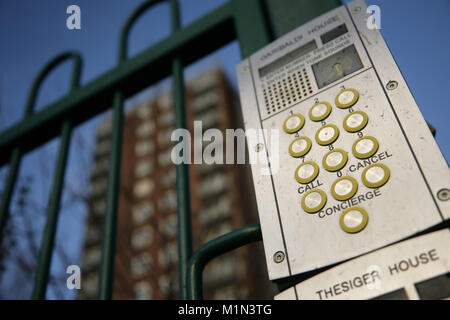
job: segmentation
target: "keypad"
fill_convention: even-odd
[[[339,172],[345,168],[350,160],[350,156],[355,157],[351,160],[363,160],[372,158],[379,149],[379,143],[376,137],[363,135],[363,131],[367,126],[370,120],[368,114],[361,110],[353,110],[353,106],[357,107],[359,99],[359,92],[352,88],[346,88],[336,94],[334,104],[338,109],[334,111],[332,105],[327,101],[317,101],[309,108],[308,115],[309,120],[322,123],[321,127],[316,131],[314,139],[317,145],[315,147],[311,138],[299,135],[303,127],[307,124],[304,116],[299,113],[291,113],[285,120],[283,124],[284,131],[289,134],[295,133],[295,137],[289,145],[289,154],[294,158],[298,158],[299,163],[294,173],[295,180],[305,188],[306,192],[302,194],[300,204],[305,213],[314,214],[324,209],[327,202],[327,192],[336,201],[349,201],[357,194],[359,187],[357,177],[366,188],[379,188],[386,184],[390,177],[390,169],[382,163],[373,163],[369,165],[365,165],[364,169],[350,172],[353,176],[348,175],[344,176]],[[365,209],[361,207],[349,205],[347,209],[342,212],[339,221],[341,229],[347,233],[352,234],[362,231],[368,225],[369,215]],[[334,148],[333,143],[339,140],[341,127],[349,134],[355,134],[354,142],[346,148]],[[313,148],[326,148],[330,149],[324,155],[320,164],[313,161],[305,161]],[[338,173],[337,177],[331,185],[327,186],[314,181],[320,179],[320,172],[323,167],[325,174]],[[341,112],[344,118],[341,123],[329,123],[325,121],[332,112]],[[344,117],[345,111],[349,113]],[[314,149],[314,153],[319,151]]]

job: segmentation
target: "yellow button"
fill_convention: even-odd
[[[338,127],[332,124],[327,125],[323,126],[317,131],[315,138],[317,143],[324,146],[333,143],[337,139],[339,135],[339,131]]]
[[[301,201],[301,205],[304,211],[308,213],[315,213],[319,211],[325,206],[327,199],[326,195],[322,190],[318,189],[314,189],[307,192],[306,192]]]
[[[388,167],[386,165],[377,163],[378,164],[373,164],[365,168],[362,173],[362,182],[368,187],[373,188],[377,188],[383,186],[388,180],[390,176],[390,171]]]
[[[309,116],[312,121],[322,121],[327,118],[330,114],[332,110],[331,104],[327,102],[323,101],[324,102],[319,102],[312,106],[310,110],[309,111]]]
[[[343,168],[346,164],[348,160],[348,157],[347,152],[341,149],[334,149],[330,151],[323,157],[322,163],[323,167],[328,171],[333,172],[337,171]]]
[[[283,127],[284,131],[288,133],[295,133],[299,131],[304,125],[305,121],[304,117],[300,114],[293,114],[287,118],[284,122]]]
[[[332,194],[335,199],[343,201],[349,199],[355,195],[358,189],[358,185],[356,180],[353,178],[349,176],[345,176],[338,179],[332,184],[331,191]]]
[[[289,152],[291,156],[296,158],[301,157],[307,154],[311,148],[312,143],[310,139],[307,137],[303,136],[293,140],[289,146]]]
[[[345,117],[343,125],[346,131],[353,133],[361,130],[367,125],[368,121],[368,117],[366,113],[362,111],[354,111]]]
[[[351,207],[347,209],[341,214],[339,222],[341,227],[345,232],[350,233],[357,233],[363,230],[366,226],[368,222],[368,214],[363,208],[355,206],[356,207]]]
[[[360,159],[364,159],[370,157],[376,153],[379,147],[378,141],[373,137],[371,136],[364,136],[355,141],[355,142],[352,147],[352,151],[354,156]]]
[[[311,161],[307,161],[298,166],[295,172],[295,178],[299,183],[306,184],[314,180],[317,176],[319,172],[319,168],[317,164]]]
[[[336,95],[335,102],[336,106],[343,109],[348,108],[352,106],[358,101],[359,97],[359,93],[357,90],[350,88],[342,90],[337,96]]]

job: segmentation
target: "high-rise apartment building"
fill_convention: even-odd
[[[177,228],[176,213],[175,166],[171,159],[173,143],[171,139],[174,120],[172,94],[168,92],[159,95],[126,114],[124,127],[121,178],[117,235],[117,244],[114,286],[114,299],[176,299],[178,295],[177,247],[176,236]],[[250,174],[246,165],[206,164],[189,165],[194,249],[214,238],[246,224],[258,222]],[[256,250],[252,245],[219,257],[209,264],[204,272],[205,298],[222,299],[270,298],[271,294],[265,270],[265,264],[262,249]],[[186,108],[188,128],[191,133],[193,143],[203,143],[203,147],[210,142],[194,141],[194,121],[201,121],[203,132],[214,127],[225,134],[225,129],[242,127],[237,96],[220,69],[215,69],[189,82],[186,87]],[[106,120],[98,129],[94,169],[92,173],[92,190],[83,264],[84,286],[79,298],[95,298],[95,293],[100,252],[101,219],[104,209],[109,146],[110,123]]]

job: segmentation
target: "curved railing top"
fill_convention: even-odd
[[[72,70],[71,89],[73,89],[79,86],[81,74],[82,64],[82,57],[78,52],[74,51],[66,51],[57,56],[50,61],[40,72],[36,77],[33,82],[30,92],[28,96],[27,102],[24,114],[24,117],[26,117],[33,113],[36,101],[38,91],[43,81],[50,73],[54,68],[63,62],[70,59],[74,60],[74,65]]]
[[[165,2],[170,2],[171,7],[172,11],[172,24],[173,28],[177,28],[178,24],[174,22],[174,19],[177,20],[179,15],[178,12],[178,0],[150,0],[143,3],[132,12],[128,17],[125,23],[122,28],[120,36],[119,47],[119,63],[123,62],[127,59],[128,43],[128,38],[129,32],[136,21],[142,14],[155,5]]]

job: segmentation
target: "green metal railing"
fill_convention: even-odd
[[[61,140],[49,203],[45,228],[43,235],[32,298],[45,299],[63,185],[72,129],[111,107],[113,112],[110,163],[108,177],[106,203],[98,293],[98,299],[112,299],[121,155],[125,99],[172,74],[173,80],[175,128],[186,128],[184,97],[183,67],[211,53],[237,38],[244,58],[269,43],[272,38],[271,29],[276,21],[269,21],[264,2],[281,3],[289,0],[231,0],[187,26],[181,29],[178,0],[153,0],[145,2],[130,15],[121,31],[118,62],[117,66],[94,80],[80,87],[79,83],[82,61],[80,55],[74,52],[65,53],[55,58],[42,70],[33,83],[25,109],[23,121],[0,133],[0,166],[10,163],[8,174],[2,194],[0,206],[0,246],[4,227],[8,219],[11,200],[20,167],[22,155],[59,136]],[[249,225],[207,243],[193,253],[188,168],[186,164],[176,165],[176,187],[177,201],[179,272],[179,299],[202,299],[202,274],[204,266],[212,259],[224,253],[252,242],[261,240],[260,225]],[[169,2],[172,34],[168,37],[131,58],[127,57],[128,34],[133,24],[145,11],[162,2]],[[67,95],[36,113],[33,112],[38,91],[43,81],[55,66],[68,59],[74,60],[71,89]],[[336,0],[325,6],[325,0],[314,1],[316,11],[308,9],[311,13],[309,19],[317,14],[318,6],[322,12],[340,3]],[[303,4],[309,0],[299,0]]]

